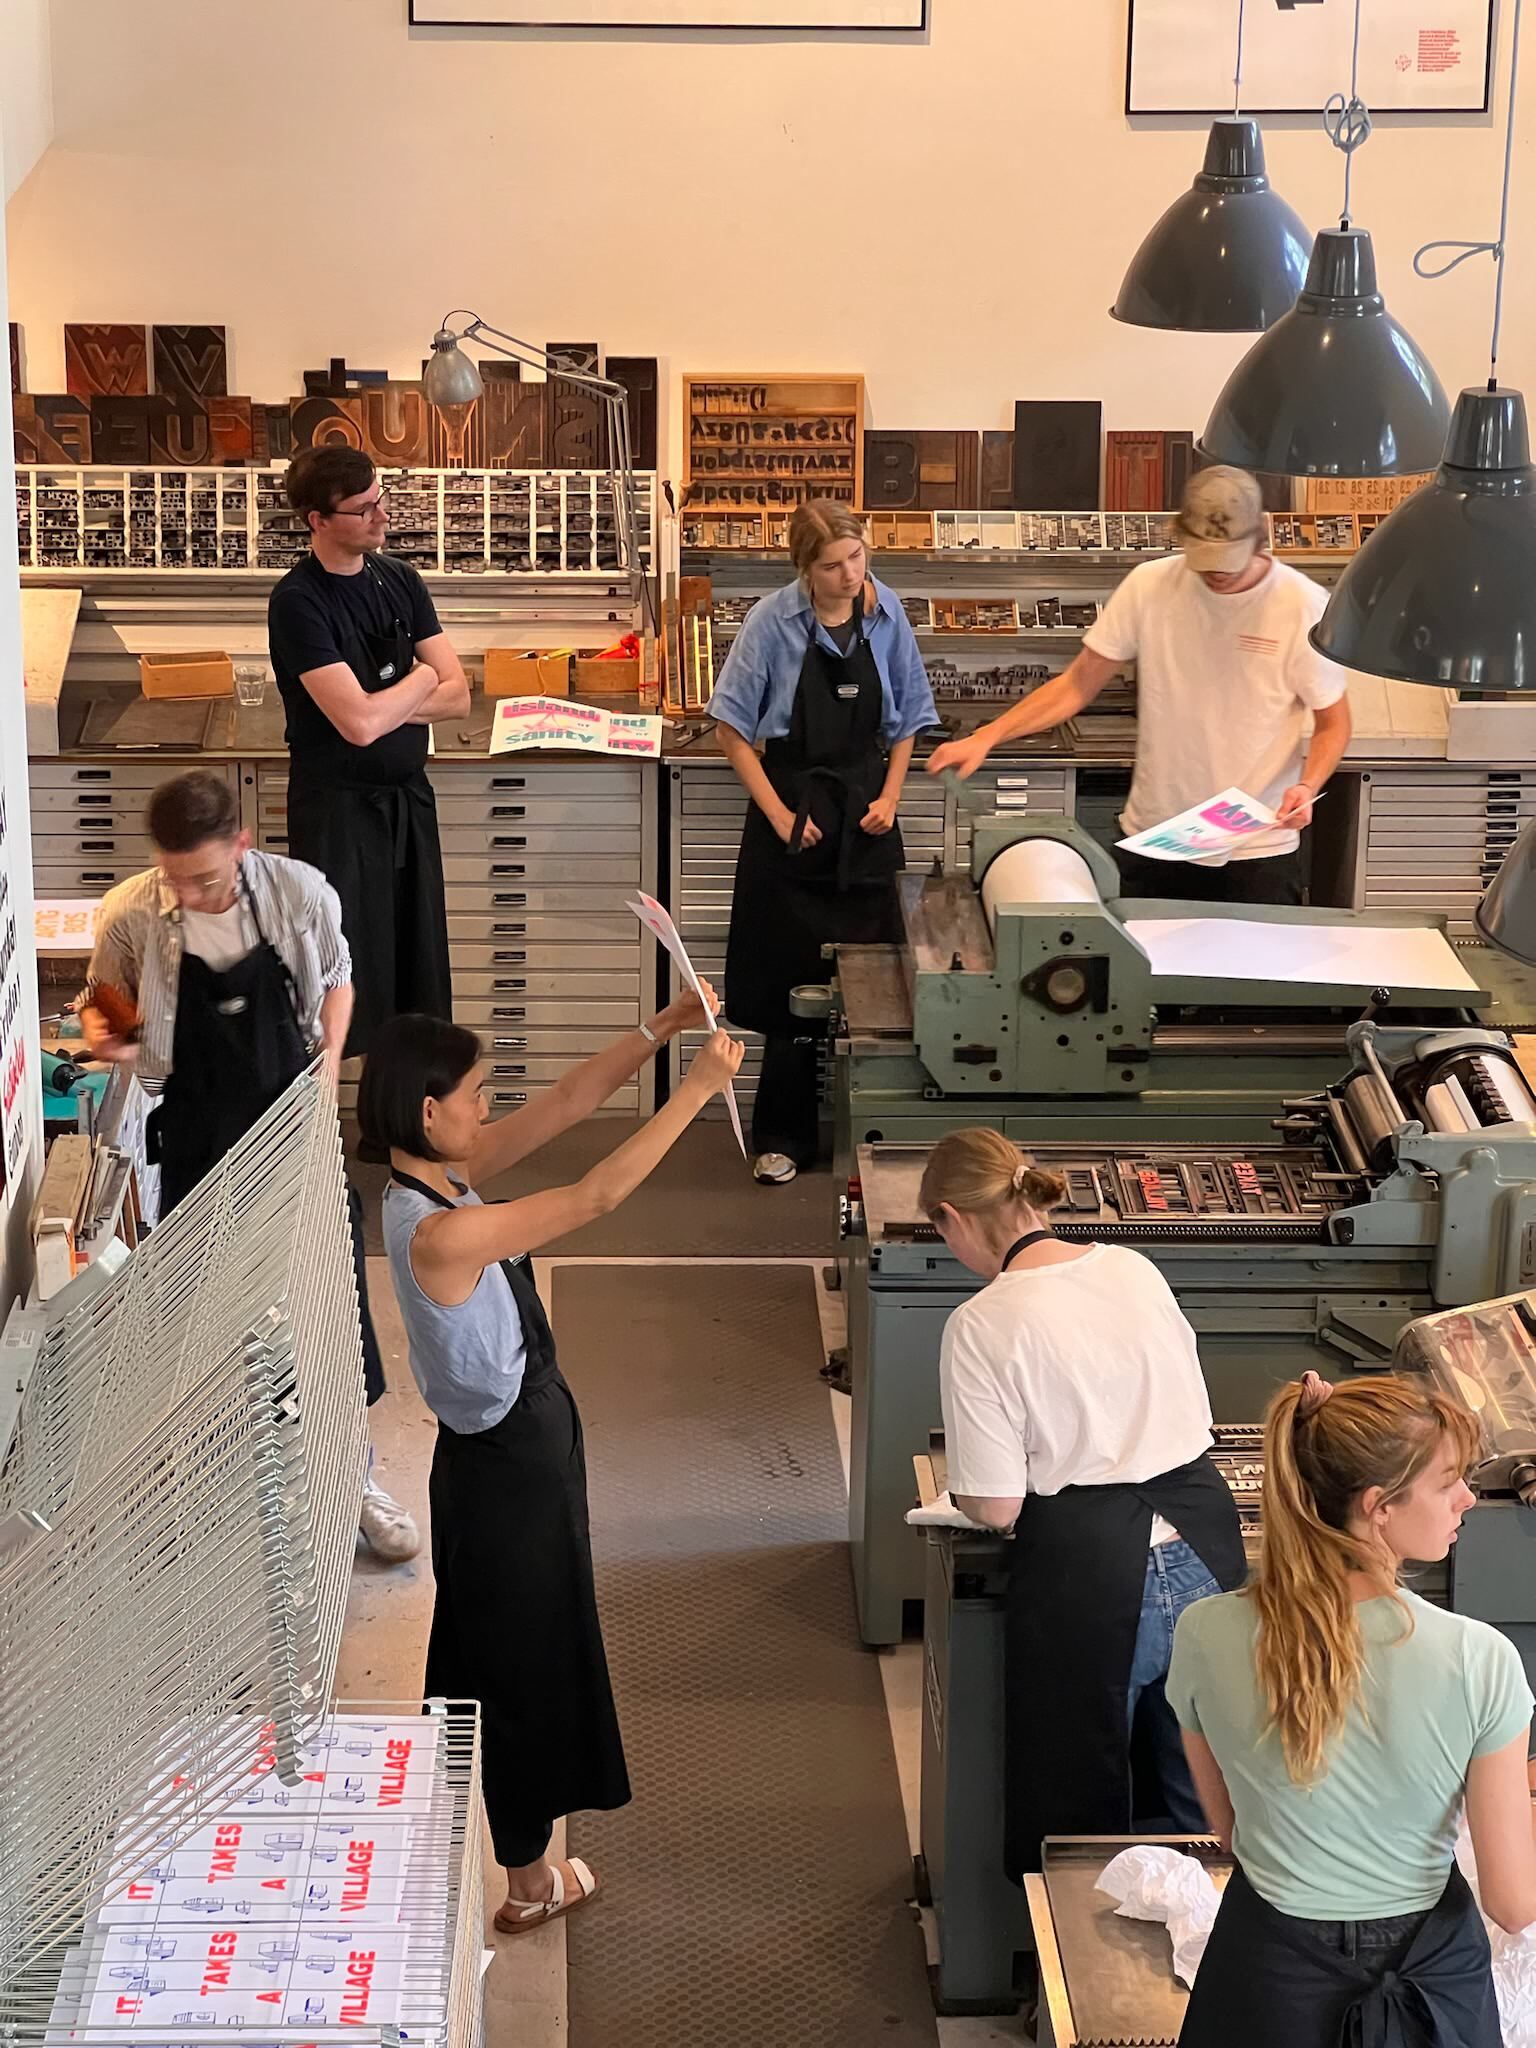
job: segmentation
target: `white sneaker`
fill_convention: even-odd
[[[414,1519],[402,1505],[376,1485],[370,1477],[365,1486],[360,1509],[359,1524],[360,1533],[371,1551],[382,1561],[393,1564],[407,1561],[416,1556],[421,1548],[420,1534]]]
[[[753,1165],[754,1178],[761,1182],[769,1184],[786,1184],[796,1177],[797,1169],[793,1161],[786,1155],[776,1152],[768,1152],[758,1156]]]

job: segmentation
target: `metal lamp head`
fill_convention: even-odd
[[[441,328],[432,340],[433,353],[423,375],[423,391],[429,402],[441,407],[471,403],[483,395],[483,381],[476,365],[460,348],[458,337]]]
[[[1519,391],[1471,386],[1459,395],[1443,459],[1432,481],[1397,508],[1370,536],[1347,568],[1310,638],[1319,651],[1345,667],[1402,682],[1492,692],[1536,691],[1536,472],[1531,463],[1525,401]]]
[[[1305,285],[1292,309],[1254,343],[1223,387],[1197,448],[1203,459],[1261,472],[1306,476],[1367,477],[1411,474],[1431,469],[1440,458],[1449,421],[1449,404],[1437,376],[1417,344],[1387,311],[1378,289],[1371,236],[1358,228],[1321,231],[1315,239]]]
[[[1110,314],[1118,320],[1143,327],[1190,332],[1249,332],[1267,329],[1291,308],[1305,279],[1310,236],[1302,220],[1268,184],[1261,131],[1253,120],[1228,118],[1213,122],[1201,173],[1150,229],[1129,265]]]
[[[1536,818],[1526,823],[1476,909],[1475,921],[1478,932],[1490,945],[1530,966],[1536,966]]]

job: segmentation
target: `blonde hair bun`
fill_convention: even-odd
[[[1003,1134],[984,1126],[947,1133],[930,1153],[918,1196],[922,1212],[932,1220],[943,1205],[962,1212],[983,1214],[1022,1200],[1041,1214],[1059,1204],[1068,1189],[1062,1174],[1037,1165]]]

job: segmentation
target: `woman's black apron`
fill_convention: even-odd
[[[525,1349],[522,1387],[509,1413],[487,1430],[463,1435],[440,1422],[430,1477],[431,1551],[437,1590],[424,1674],[426,1695],[480,1700],[482,1709],[484,1791],[493,1837],[580,1811],[623,1807],[631,1794],[597,1607],[592,1566],[583,1434],[577,1406],[558,1366],[553,1336],[527,1258],[500,1262],[520,1317]],[[430,1186],[396,1169],[394,1180],[446,1208],[455,1206]]]
[[[1337,1949],[1308,1923],[1283,1914],[1263,1900],[1238,1867],[1231,1875],[1190,1997],[1179,2048],[1408,2048],[1500,2048],[1501,2034],[1487,1934],[1468,1884],[1455,1867],[1438,1903],[1397,1948],[1352,1956]]]
[[[242,869],[237,882],[258,941],[249,953],[223,971],[181,949],[171,1071],[146,1127],[146,1157],[160,1172],[159,1215],[166,1216],[231,1151],[310,1063],[311,1055],[301,1023],[299,998],[286,962],[265,936]],[[358,1297],[366,1399],[371,1406],[385,1391],[384,1368],[369,1307],[361,1200],[349,1180],[347,1188],[354,1271]]]
[[[862,832],[860,822],[883,787],[887,761],[881,739],[883,692],[878,665],[865,634],[863,592],[854,603],[852,644],[845,656],[821,646],[813,608],[787,736],[766,742],[762,760],[769,783],[797,820],[787,846],[755,803],[749,804],[736,867],[725,971],[724,1010],[734,1025],[777,1037],[794,1036],[808,1027],[789,1013],[789,992],[796,984],[825,982],[829,970],[820,953],[825,943],[898,943],[903,933],[894,881],[906,860],[899,826],[879,837]],[[814,847],[801,843],[808,818],[822,834]]]
[[[399,781],[360,783],[336,774],[328,764],[312,773],[301,758],[291,760],[287,803],[289,853],[322,871],[340,898],[343,928],[351,952],[354,1007],[344,1054],[365,1055],[375,1033],[392,1015],[413,1011],[451,1018],[452,997],[443,872],[435,800],[425,769],[417,767]],[[391,624],[381,632],[360,627],[372,673],[357,679],[370,694],[403,680],[415,663],[414,644],[376,567],[365,557],[363,566],[390,612]]]
[[[1027,1494],[1017,1522],[1010,1566],[1005,1625],[1005,1866],[1011,1879],[1039,1869],[1041,1839],[1056,1834],[1123,1834],[1133,1829],[1134,1808],[1127,1701],[1154,1515],[1168,1520],[1226,1591],[1241,1585],[1247,1575],[1240,1524],[1229,1489],[1207,1455],[1143,1483],[1070,1487],[1055,1495]]]

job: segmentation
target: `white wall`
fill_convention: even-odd
[[[11,207],[12,307],[27,329],[32,389],[59,388],[64,319],[226,321],[236,390],[276,399],[331,354],[413,375],[440,314],[464,303],[533,340],[600,338],[611,351],[659,353],[670,370],[863,369],[873,422],[899,426],[1004,425],[1016,396],[1103,396],[1110,425],[1197,427],[1240,342],[1122,330],[1105,313],[1141,231],[1198,169],[1204,130],[1188,123],[1131,129],[1121,114],[1126,0],[933,0],[930,40],[603,37],[585,33],[407,32],[405,0],[64,0],[54,19],[55,145]],[[1501,120],[1381,123],[1355,169],[1356,219],[1374,231],[1388,302],[1430,351],[1451,390],[1484,374],[1492,265],[1468,265],[1440,285],[1412,278],[1412,247],[1433,236],[1486,236],[1495,224]],[[1519,381],[1536,374],[1536,121],[1529,121],[1517,182],[1505,367]],[[1315,123],[1271,123],[1268,149],[1277,184],[1314,225],[1337,211],[1341,161]],[[1536,109],[1536,56],[1522,96]]]
[[[5,799],[6,831],[0,857],[16,922],[17,943],[9,974],[0,973],[0,997],[12,977],[21,994],[20,1034],[25,1047],[25,1152],[16,1181],[0,1189],[0,1321],[17,1293],[25,1290],[31,1279],[30,1210],[42,1154],[37,978],[33,942],[31,865],[19,589],[15,527],[9,376],[0,376],[0,791]],[[0,218],[0,326],[6,319],[4,220]],[[0,109],[0,145],[5,141],[4,112]]]
[[[8,201],[46,149],[53,133],[49,12],[49,0],[0,0],[0,133],[3,137],[4,196]]]

